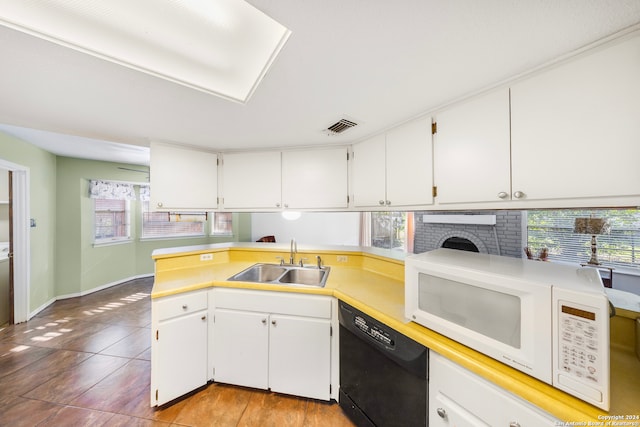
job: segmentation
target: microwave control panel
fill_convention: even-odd
[[[559,301],[558,312],[557,334],[558,351],[556,355],[557,359],[557,369],[554,375],[561,389],[599,406],[609,400],[605,398],[608,386],[609,364],[606,356],[608,348],[605,342],[609,335],[603,330],[603,325],[608,325],[608,322],[603,322],[600,316],[607,316],[599,309],[569,302]]]

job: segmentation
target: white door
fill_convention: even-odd
[[[348,193],[348,172],[347,149],[342,147],[339,148],[290,151],[282,152],[282,200],[284,209],[310,209],[315,208],[320,209],[343,208],[348,207],[347,197]]]
[[[246,209],[250,208],[271,209],[280,209],[281,197],[281,153],[278,151],[268,152],[234,153],[224,154],[222,168],[222,194],[224,209]]]
[[[437,201],[441,204],[456,203],[491,202],[511,199],[511,183],[509,89],[502,89],[450,108],[437,115],[437,130],[434,143],[434,182],[438,189]]]
[[[388,131],[386,138],[386,205],[395,208],[403,206],[422,205],[428,205],[433,203],[432,191],[433,183],[433,161],[431,127],[431,117],[415,119],[408,123]]]
[[[355,207],[380,207],[385,205],[386,195],[386,136],[383,134],[353,145],[352,184],[353,203]]]
[[[207,383],[207,310],[202,311],[160,322],[157,331],[157,369],[154,374],[157,375],[155,384],[157,388],[157,405],[162,405]]]
[[[264,389],[268,389],[268,340],[269,336],[268,321],[268,314],[222,309],[216,309],[214,323],[214,380],[219,382]]]
[[[269,384],[272,391],[312,398],[330,400],[331,371],[331,325],[328,319],[307,318],[303,317],[280,315],[271,315],[270,320]]]
[[[151,143],[150,162],[151,208],[159,210],[178,209],[217,209],[217,154],[210,152],[160,143]]]
[[[521,191],[523,200],[624,196],[640,194],[640,169],[637,162],[640,157],[640,58],[640,36],[589,54],[514,85],[511,89],[512,135],[512,191]]]

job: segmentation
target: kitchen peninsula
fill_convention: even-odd
[[[168,374],[160,371],[158,344],[158,307],[165,301],[178,297],[191,297],[190,303],[182,305],[183,309],[192,313],[200,328],[202,339],[198,347],[205,372],[198,387],[215,378],[211,356],[213,349],[212,323],[215,301],[214,290],[233,288],[243,290],[305,296],[318,296],[343,301],[360,310],[500,388],[565,422],[597,422],[610,415],[640,415],[640,362],[632,351],[632,317],[640,314],[625,311],[611,321],[611,410],[607,413],[516,370],[404,318],[404,269],[403,254],[371,248],[337,246],[333,247],[299,247],[297,257],[314,261],[319,254],[323,264],[332,267],[325,287],[319,288],[230,281],[226,279],[258,262],[278,263],[277,257],[289,258],[289,245],[250,243],[230,243],[155,250],[153,254],[155,265],[155,281],[152,293],[153,315],[152,372],[151,405],[163,404],[156,395],[161,376]],[[334,386],[331,397],[335,399],[338,380],[336,369],[331,370],[331,382]],[[332,362],[338,350],[332,345]],[[331,314],[333,325],[336,321],[335,309]],[[194,331],[182,331],[184,335]]]

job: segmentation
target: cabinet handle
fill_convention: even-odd
[[[519,199],[524,197],[525,195],[525,193],[521,191],[515,191],[517,192],[513,192],[515,193],[513,194],[515,198]]]
[[[382,205],[386,204],[385,203],[385,201],[383,200],[379,200],[379,204]]]
[[[289,205],[285,203],[284,206],[285,208],[289,208]]]
[[[273,326],[276,326],[277,324],[276,320],[272,320],[271,322]]]
[[[186,310],[188,308],[187,304],[183,304],[182,307],[183,310]]]
[[[280,203],[276,203],[276,207],[279,208],[280,208],[281,204]]]
[[[520,424],[518,422],[514,421],[512,421],[511,423],[510,421],[509,427],[520,427]]]
[[[265,319],[263,319],[261,320],[262,324],[265,324],[266,326],[267,320]]]
[[[447,413],[446,415],[446,410],[442,408],[437,408],[436,413],[437,411],[438,416],[439,416],[444,419],[445,417],[446,419]]]
[[[508,193],[504,192],[499,192],[498,194],[498,198],[503,199],[507,198],[508,197]]]
[[[391,201],[390,200],[386,200],[386,204],[387,206],[391,205]]]
[[[206,315],[203,315],[201,318],[201,320],[206,320]]]

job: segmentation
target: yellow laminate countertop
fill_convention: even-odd
[[[567,423],[602,422],[608,416],[629,416],[640,415],[640,362],[630,346],[611,344],[611,408],[609,412],[603,411],[553,387],[418,324],[404,318],[404,263],[400,254],[357,247],[300,247],[296,259],[305,258],[313,265],[316,255],[321,255],[324,264],[332,267],[325,288],[317,288],[227,281],[228,278],[258,262],[276,263],[278,255],[288,260],[289,248],[282,245],[242,243],[198,246],[155,251],[153,255],[156,265],[155,280],[151,297],[155,299],[193,290],[215,287],[226,287],[328,295],[333,296],[361,310],[387,325],[508,391],[519,396]],[[612,330],[612,338],[621,334],[630,334],[625,322],[621,332]]]

